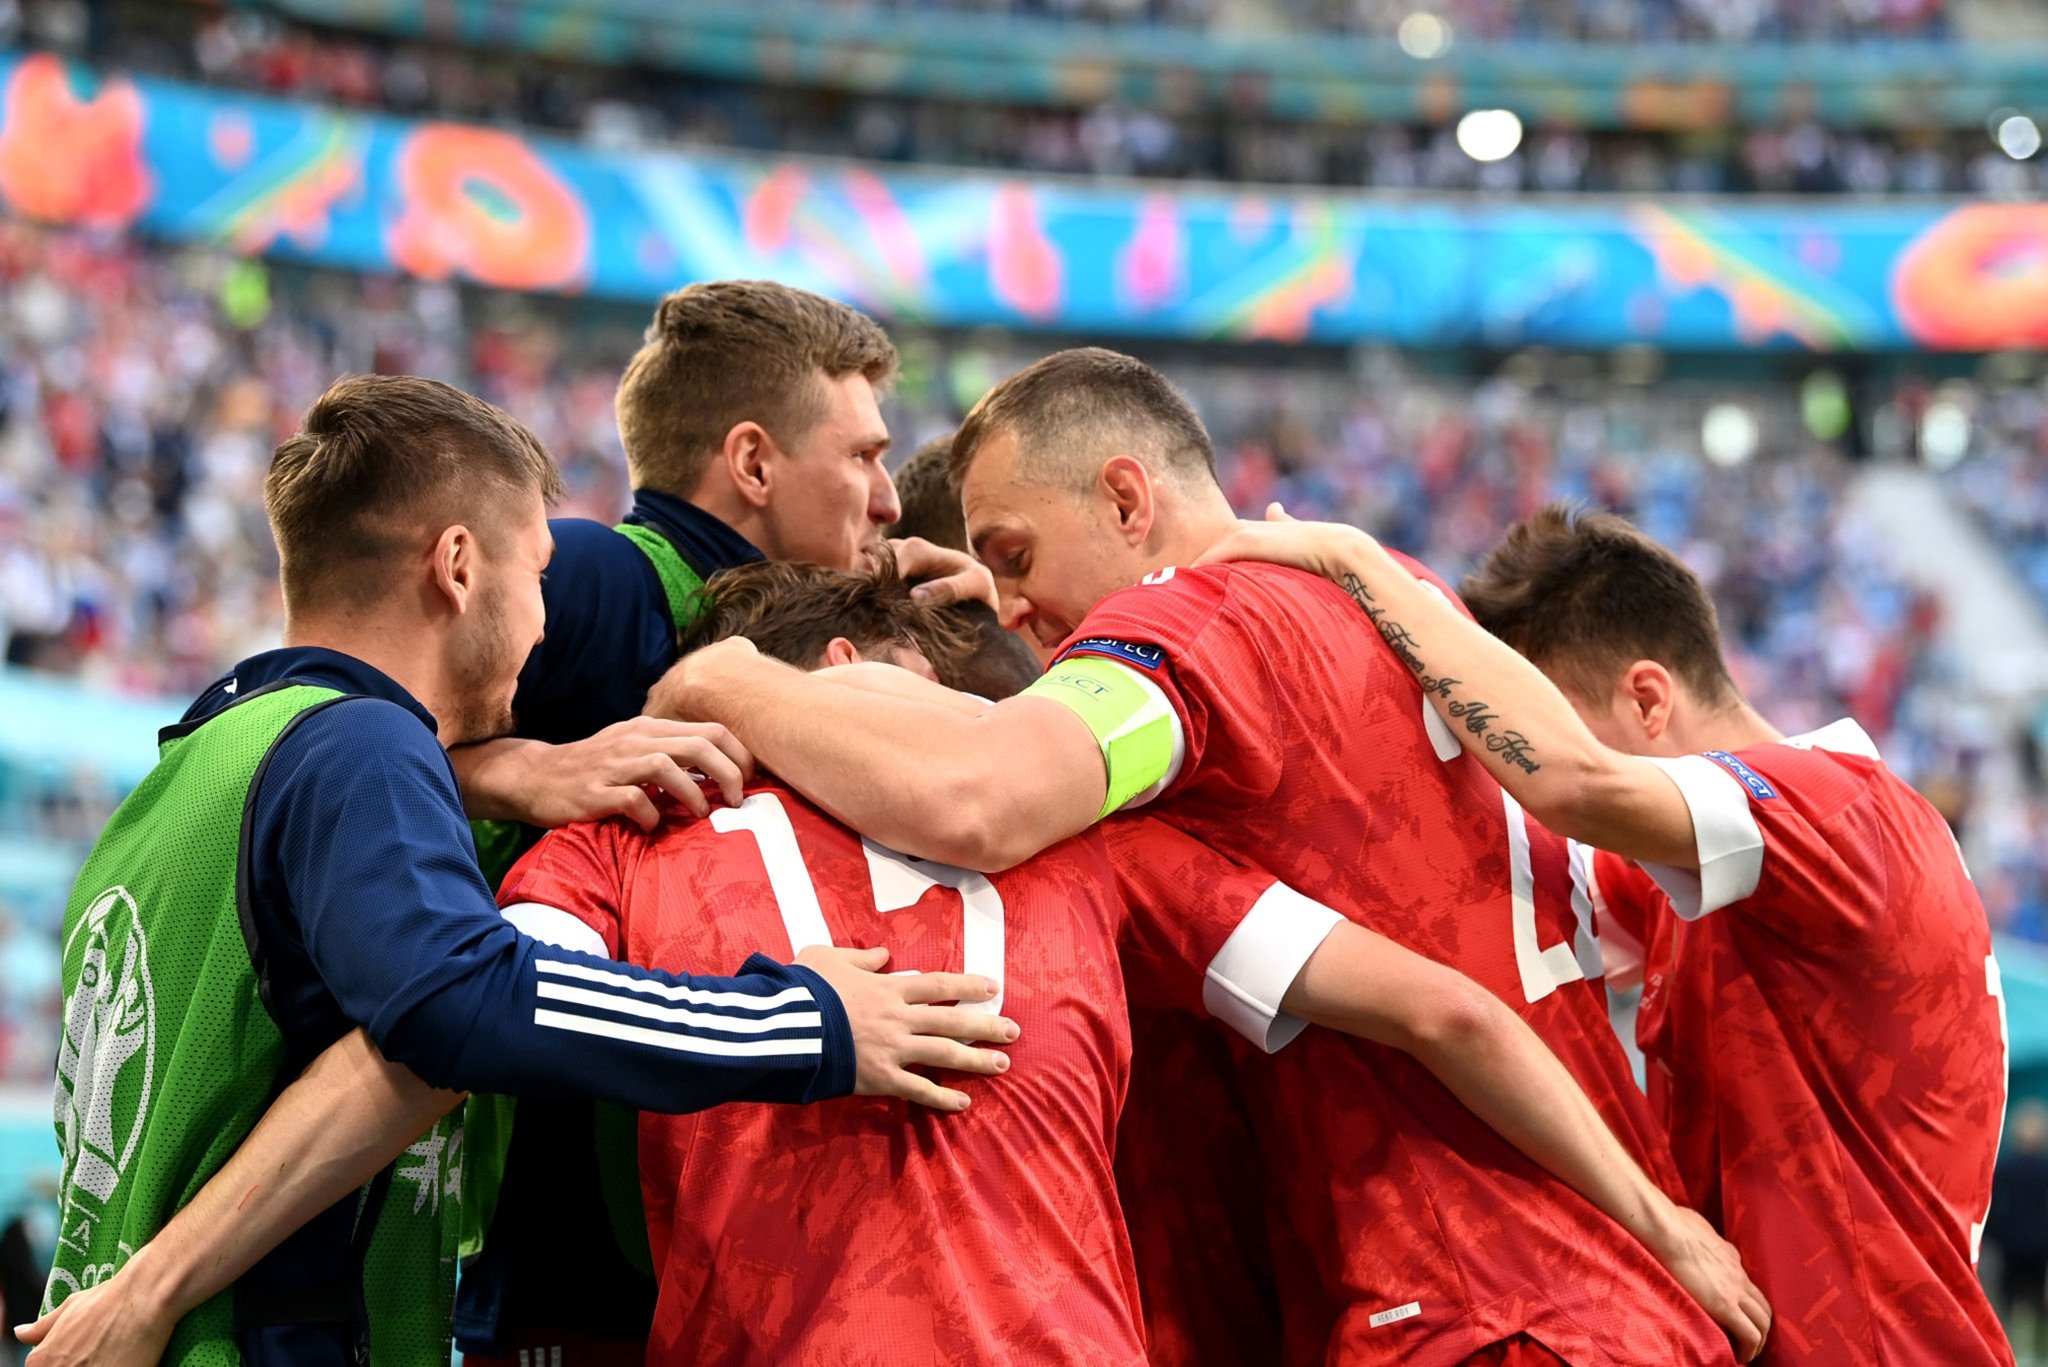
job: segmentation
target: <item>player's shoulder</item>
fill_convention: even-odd
[[[1846,718],[1817,730],[1772,742],[1735,749],[1706,751],[1704,757],[1723,768],[1748,791],[1753,803],[1767,803],[1782,800],[1807,809],[1842,806],[1883,785],[1889,773],[1873,740],[1858,723]]]
[[[554,546],[554,554],[548,568],[548,582],[558,588],[565,587],[584,576],[598,582],[616,582],[617,577],[644,569],[652,575],[653,567],[639,547],[628,537],[610,525],[587,518],[558,518],[550,520],[549,527]]]
[[[300,772],[314,777],[330,797],[365,788],[425,786],[454,792],[454,769],[436,735],[425,726],[419,716],[397,702],[373,696],[353,695],[338,698],[303,715],[278,739],[265,766],[266,776],[284,777]]]
[[[740,807],[724,807],[715,796],[708,816],[693,820],[683,816],[666,821],[656,834],[683,841],[716,840],[719,836],[740,831],[752,832],[763,850],[785,830],[795,835],[804,848],[855,848],[863,837],[770,773],[759,774],[746,785]]]
[[[630,548],[632,542],[612,525],[594,519],[577,517],[549,518],[549,529],[559,548],[566,542],[581,547],[596,547],[602,549],[614,549],[621,546]]]
[[[1255,621],[1276,604],[1289,605],[1340,592],[1326,580],[1299,570],[1257,562],[1233,562],[1195,568],[1168,567],[1148,575],[1139,583],[1105,597],[1084,619],[1067,651],[1102,642],[1189,646],[1219,624]],[[1156,658],[1148,657],[1133,663],[1156,665]]]

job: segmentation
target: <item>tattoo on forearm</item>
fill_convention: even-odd
[[[1493,730],[1500,717],[1485,700],[1459,698],[1452,690],[1463,682],[1455,677],[1430,675],[1420,655],[1421,644],[1405,626],[1391,619],[1357,575],[1347,572],[1339,580],[1340,587],[1356,602],[1405,666],[1416,675],[1424,692],[1449,701],[1448,713],[1462,723],[1470,734],[1483,737],[1486,750],[1531,775],[1541,770],[1533,746],[1519,730]]]

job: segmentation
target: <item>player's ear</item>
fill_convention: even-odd
[[[1676,686],[1668,670],[1654,660],[1638,660],[1624,671],[1619,686],[1631,712],[1649,740],[1655,741],[1661,738],[1671,722]]]
[[[1116,514],[1118,528],[1131,546],[1139,546],[1151,535],[1156,515],[1155,491],[1149,473],[1141,461],[1126,455],[1111,457],[1104,465],[1098,478],[1099,487]]]
[[[727,474],[740,498],[754,508],[764,507],[769,499],[772,480],[770,458],[774,451],[772,439],[764,428],[756,422],[746,421],[734,425],[727,434],[720,455]]]
[[[430,572],[434,585],[457,614],[464,612],[476,585],[478,566],[478,548],[474,534],[463,524],[455,524],[443,529],[430,551]]]
[[[859,651],[849,639],[843,637],[836,637],[829,642],[824,652],[823,667],[830,667],[861,662],[863,658]]]

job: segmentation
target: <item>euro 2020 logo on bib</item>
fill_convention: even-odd
[[[86,937],[75,982],[65,1006],[64,1030],[57,1063],[56,1122],[63,1136],[68,1211],[62,1241],[89,1255],[100,1214],[111,1200],[141,1140],[154,1082],[155,1007],[146,936],[132,896],[118,885],[101,894],[89,907],[64,951],[68,963],[79,936]]]

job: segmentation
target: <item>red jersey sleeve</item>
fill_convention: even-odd
[[[502,883],[499,894],[500,912],[524,934],[560,947],[618,959],[622,942],[623,863],[618,822],[577,824],[548,833],[515,864]]]
[[[1725,910],[1762,921],[1781,933],[1827,938],[1864,929],[1886,904],[1884,836],[1865,809],[1868,761],[1785,744],[1771,744],[1732,753],[1720,751],[1657,762],[1679,787],[1693,816],[1700,865],[1698,871],[1645,863],[1645,870],[1665,892],[1676,915],[1688,921]]]
[[[1174,827],[1152,818],[1126,817],[1106,823],[1104,832],[1127,913],[1121,954],[1129,993],[1139,1005],[1204,1012],[1223,1022],[1266,1052],[1276,1052],[1297,1037],[1308,1023],[1283,1011],[1282,1000],[1310,957],[1342,919],[1341,914],[1294,891],[1265,870],[1239,864]]]
[[[1075,657],[1105,658],[1121,666],[1164,694],[1179,724],[1177,768],[1153,797],[1171,795],[1197,785],[1228,787],[1233,800],[1251,804],[1271,795],[1281,779],[1280,755],[1268,741],[1273,718],[1281,714],[1279,691],[1264,644],[1242,614],[1231,609],[1230,579],[1246,567],[1225,565],[1192,571],[1169,568],[1147,577],[1141,584],[1108,596],[1090,612],[1054,662]]]

